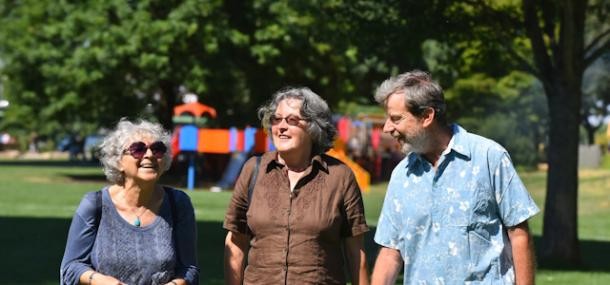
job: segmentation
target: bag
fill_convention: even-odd
[[[248,207],[251,201],[256,180],[258,173],[259,166],[261,158],[261,156],[256,156],[256,164],[255,164],[253,172],[249,182],[248,189]]]

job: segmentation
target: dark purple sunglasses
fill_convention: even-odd
[[[148,146],[144,142],[139,141],[131,144],[124,152],[124,154],[129,154],[136,159],[142,159],[146,153],[149,148],[155,158],[159,159],[163,158],[167,151],[167,147],[163,142],[159,141],[154,142]]]

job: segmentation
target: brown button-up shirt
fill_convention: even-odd
[[[246,163],[238,179],[224,222],[224,228],[230,231],[251,235],[251,245],[244,277],[244,284],[345,284],[344,261],[342,249],[342,240],[347,237],[356,236],[368,231],[365,219],[362,197],[354,176],[351,170],[341,162],[327,155],[314,156],[310,165],[291,193],[286,168],[277,161],[277,152],[269,152],[262,156],[256,181],[249,207],[248,204],[248,186],[256,161],[253,157]]]

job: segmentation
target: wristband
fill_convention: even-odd
[[[88,280],[88,284],[91,285],[92,283],[93,278],[96,273],[97,275],[97,272],[93,272],[89,277]]]

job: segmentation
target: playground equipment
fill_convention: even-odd
[[[224,129],[207,128],[211,119],[215,119],[217,114],[215,108],[196,102],[175,106],[173,121],[176,125],[172,139],[173,156],[183,153],[188,157],[187,180],[187,188],[190,190],[194,189],[196,175],[195,170],[196,157],[198,153],[231,154],[231,158],[223,174],[219,185],[223,188],[231,188],[238,175],[242,166],[250,155],[275,150],[271,141],[262,129],[247,127],[241,130],[236,128]],[[346,155],[344,140],[338,138],[333,149],[326,153],[340,160],[350,167],[354,173],[361,190],[368,191],[370,184],[370,174]]]
[[[360,187],[361,191],[368,192],[370,188],[370,174],[363,168],[358,164],[352,160],[348,157],[345,151],[345,144],[341,138],[337,138],[334,143],[333,148],[328,151],[327,154],[341,161],[347,165],[351,169],[355,176],[359,187]]]
[[[180,105],[175,107],[173,120],[176,125],[172,139],[173,157],[183,152],[188,158],[187,183],[187,189],[192,190],[195,184],[195,158],[198,153],[233,154],[227,168],[230,172],[225,171],[222,181],[230,181],[231,185],[237,176],[248,154],[257,153],[261,153],[272,149],[272,145],[268,140],[263,131],[255,128],[248,127],[242,130],[236,128],[224,129],[220,129],[206,128],[211,120],[216,118],[216,110],[209,106],[197,102]]]

